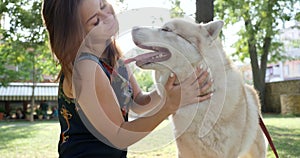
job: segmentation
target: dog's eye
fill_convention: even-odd
[[[163,28],[160,30],[168,32],[172,32],[172,30],[170,28],[166,27],[164,28]]]

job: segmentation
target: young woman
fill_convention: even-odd
[[[179,107],[192,103],[196,103],[210,98],[210,94],[200,97],[201,91],[205,91],[211,86],[211,82],[205,82],[209,73],[200,70],[179,85],[174,84],[176,77],[171,75],[165,86],[166,92],[165,98],[160,98],[156,91],[146,94],[142,92],[127,66],[123,62],[120,50],[117,47],[114,38],[113,38],[118,31],[118,23],[112,6],[104,0],[44,0],[42,11],[44,23],[47,29],[50,41],[51,49],[61,65],[58,106],[61,134],[58,149],[59,157],[103,157],[108,158],[119,157],[126,157],[126,148],[144,137],[171,114],[175,113]],[[153,108],[156,108],[156,112],[146,117],[138,118],[132,121],[128,121],[128,113],[129,109],[138,112],[143,112]],[[196,88],[200,85],[203,88]],[[186,95],[181,96],[182,92]]]

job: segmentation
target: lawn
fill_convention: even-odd
[[[37,121],[33,123],[27,122],[10,122],[2,121],[0,124],[0,158],[53,158],[58,157],[57,150],[57,144],[59,136],[59,125],[57,121]],[[266,124],[277,148],[280,158],[295,158],[300,156],[300,117],[283,117],[279,115],[265,115],[264,118]],[[145,147],[149,144],[144,144],[141,141],[138,146],[142,148],[131,147],[127,158],[172,158],[176,157],[176,147],[174,141],[172,141],[172,133],[165,133],[171,131],[167,130],[159,130],[157,131],[163,131],[158,134],[164,135],[164,137],[150,136],[146,142],[150,144],[151,148]],[[167,128],[168,122],[166,121],[158,128]],[[270,149],[268,153],[268,158],[275,158]],[[169,140],[167,142],[162,140]]]
[[[282,158],[299,158],[300,156],[300,117],[286,117],[270,115],[265,115],[264,117],[265,123],[270,133],[274,143],[278,151],[279,157]],[[267,158],[275,158],[274,154],[272,153],[270,149],[269,150]]]

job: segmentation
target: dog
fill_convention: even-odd
[[[230,158],[243,157],[262,158],[266,157],[267,147],[265,136],[259,126],[260,106],[258,95],[252,86],[245,84],[241,74],[228,58],[218,37],[224,24],[223,21],[217,20],[206,23],[199,24],[180,18],[176,18],[166,23],[160,28],[138,27],[134,27],[131,32],[134,43],[140,48],[145,49],[152,50],[153,52],[142,54],[128,60],[135,61],[137,66],[143,69],[149,69],[154,70],[155,74],[154,78],[156,85],[164,85],[172,72],[176,74],[178,82],[179,83],[195,72],[197,67],[201,67],[209,72],[209,76],[213,81],[212,89],[214,93],[210,99],[197,104],[186,106],[179,109],[172,117],[172,122],[174,125],[174,132],[176,139],[176,143],[178,150],[178,157],[183,158],[196,158],[200,157],[213,158]],[[160,95],[163,95],[163,89],[156,87]]]

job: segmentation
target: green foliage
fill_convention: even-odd
[[[179,0],[171,0],[172,7],[171,10],[171,16],[172,18],[179,17],[183,17],[185,13],[181,7],[180,5],[181,1]]]
[[[238,41],[234,45],[236,52],[232,54],[243,62],[246,58],[250,58],[251,62],[254,87],[259,91],[262,108],[264,112],[264,107],[265,79],[267,63],[270,62],[274,62],[288,59],[283,50],[283,43],[278,39],[279,29],[280,29],[279,24],[292,19],[300,9],[294,8],[294,4],[300,2],[296,0],[253,0],[216,0],[214,4],[216,17],[225,21],[225,25],[239,23],[242,25],[241,29],[238,33],[239,37]]]
[[[300,21],[300,12],[297,12],[295,16],[295,20]]]
[[[43,81],[43,75],[52,76],[56,75],[59,71],[59,67],[56,67],[56,63],[51,55],[47,42],[47,34],[41,18],[41,0],[5,0],[0,3],[0,17],[5,18],[7,25],[0,27],[1,42],[0,45],[0,60],[2,64],[0,66],[0,81],[1,85],[7,85],[7,83],[17,81],[24,82],[33,81],[33,72],[35,73],[35,81]],[[32,71],[34,67],[35,71]]]
[[[0,107],[0,113],[4,113],[5,111],[5,110],[1,105]]]
[[[265,39],[270,37],[272,39],[270,49],[267,51],[272,53],[270,62],[281,60],[285,58],[282,48],[283,44],[275,37],[278,35],[280,27],[278,27],[279,23],[290,20],[294,16],[292,11],[286,11],[289,10],[294,10],[293,6],[296,1],[292,0],[277,0],[273,1],[265,0],[215,0],[215,11],[217,18],[223,19],[227,25],[230,24],[234,24],[241,21],[244,25],[239,32],[240,39],[238,41],[234,46],[237,52],[232,55],[237,56],[242,60],[249,58],[249,52],[248,43],[250,38],[253,38],[251,42],[254,42],[256,47],[257,53],[257,57],[259,60],[263,53]]]
[[[144,92],[149,92],[154,89],[153,81],[152,78],[151,71],[144,70],[138,69],[136,69],[135,73],[134,71],[134,76],[136,79],[139,85]]]
[[[296,48],[300,48],[300,39],[294,39],[296,40],[291,40],[288,44],[289,47]]]

